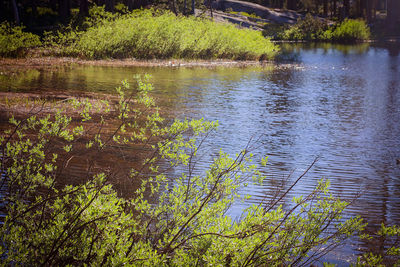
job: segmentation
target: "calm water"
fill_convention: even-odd
[[[155,87],[154,94],[163,108],[175,117],[205,118],[209,120],[219,120],[220,128],[207,143],[208,154],[201,161],[200,167],[206,167],[212,156],[217,154],[220,148],[231,154],[238,152],[252,139],[257,140],[256,155],[269,155],[269,164],[266,172],[268,179],[264,186],[250,188],[253,197],[249,202],[256,202],[274,191],[274,182],[284,179],[292,172],[289,182],[303,172],[315,158],[320,159],[288,198],[310,192],[320,178],[330,178],[332,192],[346,199],[351,199],[361,192],[360,198],[347,210],[346,216],[362,215],[369,223],[368,230],[373,231],[382,223],[400,223],[400,164],[395,164],[400,155],[400,45],[382,46],[371,46],[364,44],[359,46],[303,45],[286,47],[280,63],[257,67],[241,68],[155,68],[75,67],[43,72],[31,71],[12,77],[0,75],[0,90],[27,92],[87,91],[110,92],[123,79],[133,80],[133,74],[149,73],[153,75],[152,81]],[[355,242],[331,257],[340,258],[341,263],[350,258],[358,247],[378,246],[376,243],[364,244]]]

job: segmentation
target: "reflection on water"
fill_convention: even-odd
[[[259,138],[258,154],[269,155],[269,166],[266,170],[268,180],[263,187],[251,187],[253,197],[249,202],[254,202],[275,191],[275,182],[285,178],[294,170],[293,180],[318,156],[320,160],[288,198],[294,195],[304,195],[312,189],[320,178],[330,178],[334,194],[350,199],[361,192],[361,196],[347,211],[346,216],[362,215],[369,223],[368,230],[375,231],[380,223],[400,223],[400,165],[396,165],[396,159],[400,158],[400,59],[398,46],[370,46],[366,44],[347,46],[290,44],[283,46],[284,53],[283,62],[262,67],[240,68],[154,68],[76,67],[50,72],[28,72],[19,77],[0,76],[0,90],[21,91],[88,91],[109,92],[123,79],[133,80],[133,74],[151,73],[156,90],[154,94],[164,108],[174,116],[195,118],[204,117],[209,120],[218,120],[220,124],[219,130],[208,142],[209,157],[203,158],[201,167],[205,167],[216,152],[212,148],[218,147],[231,154],[240,151],[252,137]],[[370,244],[359,244],[366,247]]]

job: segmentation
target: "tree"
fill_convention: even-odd
[[[12,0],[13,11],[14,13],[14,18],[16,25],[20,25],[20,17],[18,8],[16,0]]]

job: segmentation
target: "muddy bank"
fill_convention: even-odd
[[[77,65],[109,66],[122,67],[130,67],[128,66],[137,67],[205,67],[210,68],[219,66],[236,67],[256,66],[267,62],[251,61],[218,60],[184,60],[180,59],[176,60],[172,59],[166,60],[147,60],[125,59],[87,60],[69,57],[28,57],[26,58],[0,58],[0,74],[7,75],[17,72],[23,71],[27,69],[37,69],[39,70],[54,69],[66,66]]]

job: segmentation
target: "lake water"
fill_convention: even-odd
[[[237,153],[251,140],[257,140],[255,155],[269,155],[269,163],[266,172],[268,179],[264,186],[250,187],[252,197],[248,202],[236,206],[238,210],[273,193],[275,182],[280,181],[293,172],[288,182],[293,181],[318,157],[318,161],[305,177],[294,189],[288,197],[303,195],[311,191],[319,179],[328,178],[331,182],[331,189],[334,194],[350,200],[360,193],[362,194],[346,212],[345,217],[360,215],[369,223],[368,230],[374,232],[382,221],[386,224],[400,223],[400,164],[396,163],[400,156],[400,45],[373,45],[363,44],[354,46],[312,45],[285,45],[279,62],[262,66],[242,68],[220,67],[211,68],[157,67],[152,68],[79,66],[63,68],[51,71],[30,71],[14,76],[0,75],[0,90],[16,92],[75,92],[88,91],[108,93],[123,79],[133,80],[133,75],[148,73],[153,76],[152,81],[155,87],[154,94],[163,110],[175,117],[201,118],[219,121],[219,129],[206,144],[208,155],[201,160],[200,167],[205,167],[220,148],[231,154]],[[341,265],[347,260],[353,259],[358,248],[379,247],[379,241],[362,244],[355,241],[329,257],[336,258]]]

